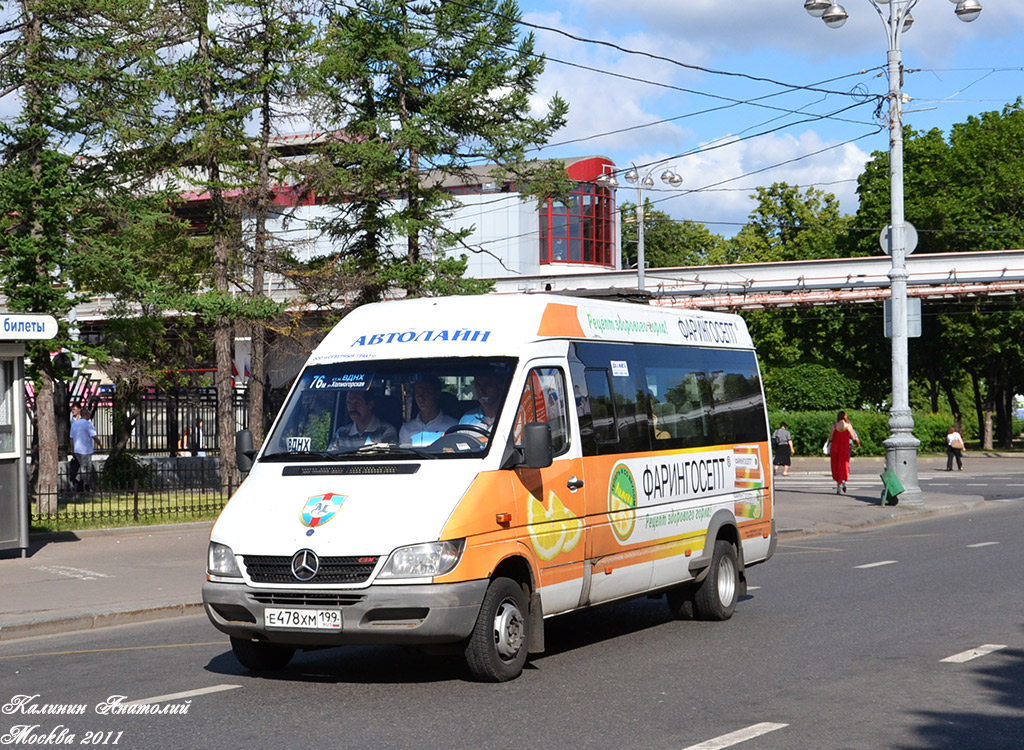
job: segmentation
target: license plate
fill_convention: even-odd
[[[342,626],[342,619],[340,610],[268,608],[264,610],[266,627],[271,628],[300,629],[317,629],[340,630]]]

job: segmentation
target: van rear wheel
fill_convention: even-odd
[[[286,646],[263,642],[253,641],[235,637],[231,637],[231,646],[236,658],[242,666],[252,671],[274,671],[284,668],[294,655],[296,649]]]
[[[477,680],[485,682],[501,682],[513,679],[520,675],[527,657],[528,630],[529,626],[527,595],[521,585],[509,578],[496,578],[487,589],[474,628],[464,652],[467,665],[473,677]]]
[[[694,600],[695,613],[698,619],[716,621],[728,620],[734,612],[738,601],[739,587],[738,559],[736,549],[730,542],[720,539],[715,542],[711,564],[706,576],[696,590]]]

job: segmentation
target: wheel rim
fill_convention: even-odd
[[[719,563],[717,582],[718,593],[720,601],[723,606],[729,606],[735,597],[736,589],[736,579],[735,570],[731,560],[727,557],[723,557]]]
[[[494,619],[494,635],[497,652],[503,660],[511,660],[518,654],[522,646],[525,635],[525,623],[522,613],[514,601],[506,598],[498,607]]]

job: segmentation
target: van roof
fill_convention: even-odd
[[[524,344],[548,339],[579,339],[624,342],[643,342],[745,349],[754,348],[744,320],[737,315],[660,306],[613,302],[550,294],[483,295],[421,298],[364,305],[352,311],[325,338],[313,352],[309,363],[368,358],[397,359],[425,357],[518,355]]]

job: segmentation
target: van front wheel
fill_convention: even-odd
[[[700,620],[724,621],[731,617],[737,605],[739,588],[739,580],[736,548],[726,540],[716,540],[710,567],[706,576],[695,592],[694,602],[695,614]]]
[[[465,650],[465,658],[472,676],[479,681],[490,682],[502,682],[516,678],[521,673],[527,657],[528,629],[528,599],[522,586],[509,578],[496,578],[489,586],[485,595],[472,633]]]
[[[290,647],[271,643],[253,641],[235,637],[231,637],[231,644],[235,657],[243,667],[255,672],[274,671],[284,668],[295,653],[295,649]]]

